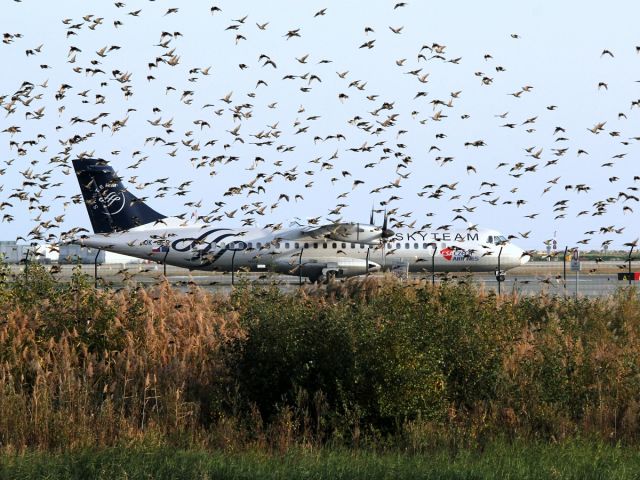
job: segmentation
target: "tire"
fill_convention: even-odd
[[[322,283],[324,280],[324,276],[320,273],[318,274],[308,276],[309,281],[312,283]]]

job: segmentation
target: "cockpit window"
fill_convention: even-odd
[[[500,245],[505,243],[508,241],[507,238],[501,235],[497,235],[493,236],[488,236],[487,241],[488,243],[493,244]]]

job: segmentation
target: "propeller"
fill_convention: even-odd
[[[388,228],[388,217],[386,208],[384,212],[383,223],[381,228],[380,241],[380,245],[375,249],[380,248],[382,252],[382,261],[383,267],[386,267],[386,247],[387,239],[394,236],[395,232]],[[372,205],[370,216],[369,224],[374,226],[374,209]],[[370,247],[367,247],[367,256],[366,260],[367,266],[367,274],[368,271]]]
[[[381,243],[382,256],[383,264],[383,268],[386,267],[386,249],[387,239],[394,236],[394,231],[388,228],[388,217],[386,209],[385,209],[384,213],[382,229],[380,241]]]
[[[387,228],[388,224],[388,220],[387,211],[385,207],[381,236],[382,250],[383,268],[386,267],[386,234],[388,230]]]

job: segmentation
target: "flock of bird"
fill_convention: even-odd
[[[183,205],[177,216],[186,222],[236,222],[244,226],[266,225],[276,231],[286,227],[285,218],[292,211],[314,212],[307,224],[355,220],[353,204],[389,214],[390,227],[430,230],[473,229],[479,217],[485,227],[508,210],[516,229],[508,238],[528,239],[532,231],[546,229],[537,243],[550,242],[549,229],[561,229],[563,220],[579,217],[585,229],[577,243],[596,250],[611,245],[631,247],[637,230],[640,172],[630,159],[640,134],[632,131],[635,110],[640,108],[640,95],[619,106],[618,118],[589,122],[577,117],[574,125],[556,125],[553,117],[563,104],[538,105],[531,115],[519,116],[504,110],[479,115],[467,110],[464,90],[451,89],[461,75],[474,75],[477,88],[497,93],[515,106],[536,92],[536,86],[522,81],[516,88],[501,79],[509,69],[488,52],[468,63],[485,67],[467,74],[461,68],[468,59],[451,53],[445,42],[430,38],[408,48],[391,43],[416,25],[408,2],[391,2],[379,24],[361,24],[354,18],[348,22],[360,39],[335,51],[318,41],[314,53],[295,46],[312,31],[330,31],[336,23],[331,6],[317,9],[300,6],[299,25],[279,30],[270,19],[258,18],[250,11],[238,16],[233,2],[199,6],[202,15],[182,22],[206,22],[229,42],[212,46],[186,29],[165,28],[188,7],[162,7],[153,0],[113,2],[102,16],[89,13],[51,21],[66,53],[61,57],[40,40],[41,31],[17,32],[5,23],[1,51],[21,58],[11,69],[28,76],[0,95],[4,120],[0,130],[6,146],[0,168],[0,218],[2,231],[25,241],[54,244],[86,230],[67,221],[68,210],[85,213],[72,175],[71,159],[97,157],[109,159],[138,196],[154,205]],[[525,135],[537,140],[517,147],[518,157],[495,160],[496,153],[482,153],[498,143],[517,143]],[[361,64],[379,65],[376,55],[384,41],[397,58],[383,67],[385,75],[368,74]],[[586,133],[617,152],[609,158],[593,158],[581,136]],[[597,171],[606,192],[596,198],[591,185],[577,180],[583,170]],[[474,131],[473,122],[494,130],[494,137],[472,138],[452,146],[450,139]],[[617,52],[605,48],[593,54],[594,62],[615,62]],[[611,82],[604,79],[593,86],[594,95],[608,94]],[[208,198],[193,198],[196,183],[210,192]],[[221,90],[231,68],[237,86]],[[504,42],[523,42],[520,34],[505,32]],[[361,63],[351,67],[344,59],[359,58]],[[601,222],[613,212],[617,222]],[[640,53],[640,47],[629,44],[629,52]],[[570,134],[579,132],[581,141],[572,141]],[[156,25],[154,39],[146,38]]]

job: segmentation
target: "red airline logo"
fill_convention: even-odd
[[[446,247],[440,251],[441,254],[446,260],[451,261],[453,257],[454,253],[454,250],[448,247]]]

